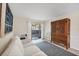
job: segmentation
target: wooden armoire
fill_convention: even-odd
[[[51,43],[52,41],[56,44],[61,45],[65,47],[67,50],[70,46],[70,19],[69,18],[65,18],[63,19],[51,22]]]

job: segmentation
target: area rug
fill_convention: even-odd
[[[39,43],[35,43],[41,50],[49,56],[78,56],[65,50],[50,43],[46,41],[43,41]]]

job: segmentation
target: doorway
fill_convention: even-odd
[[[37,23],[32,23],[32,40],[36,40],[41,38],[41,24]]]

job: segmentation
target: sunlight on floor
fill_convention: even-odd
[[[42,39],[38,39],[36,40],[32,40],[33,43],[39,43],[44,41]]]

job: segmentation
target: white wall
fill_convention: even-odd
[[[71,19],[71,23],[70,32],[70,47],[75,49],[79,50],[79,25],[78,27],[79,23],[79,11],[74,11],[76,12],[68,13],[61,17],[67,17]]]
[[[44,37],[43,33],[44,35],[44,33],[43,29],[44,31],[44,26],[42,22],[41,24],[41,39],[45,38]]]
[[[28,23],[26,19],[17,17],[14,17],[14,29],[13,30],[15,35],[27,34],[27,29],[28,31],[27,27],[28,29]]]
[[[13,32],[14,30],[14,35],[15,35],[19,36],[23,34],[27,34],[27,41],[31,41],[31,23],[30,19],[21,17],[16,17],[15,15],[14,20],[14,27]]]
[[[37,23],[41,24],[41,32],[42,30],[41,35],[42,39],[43,37],[43,21],[39,21],[32,19],[25,17],[27,18],[14,17],[14,30],[13,28],[14,34],[19,36],[21,34],[26,34],[27,32],[27,39],[31,41],[32,39],[31,35],[33,34],[31,34],[32,26],[31,28],[32,23]]]
[[[32,29],[31,25],[32,25],[31,21],[28,21],[28,30],[27,35],[29,40],[31,41],[32,40],[31,31],[31,27]]]
[[[45,21],[43,24],[43,35],[44,39],[50,42],[51,40],[51,21]]]

